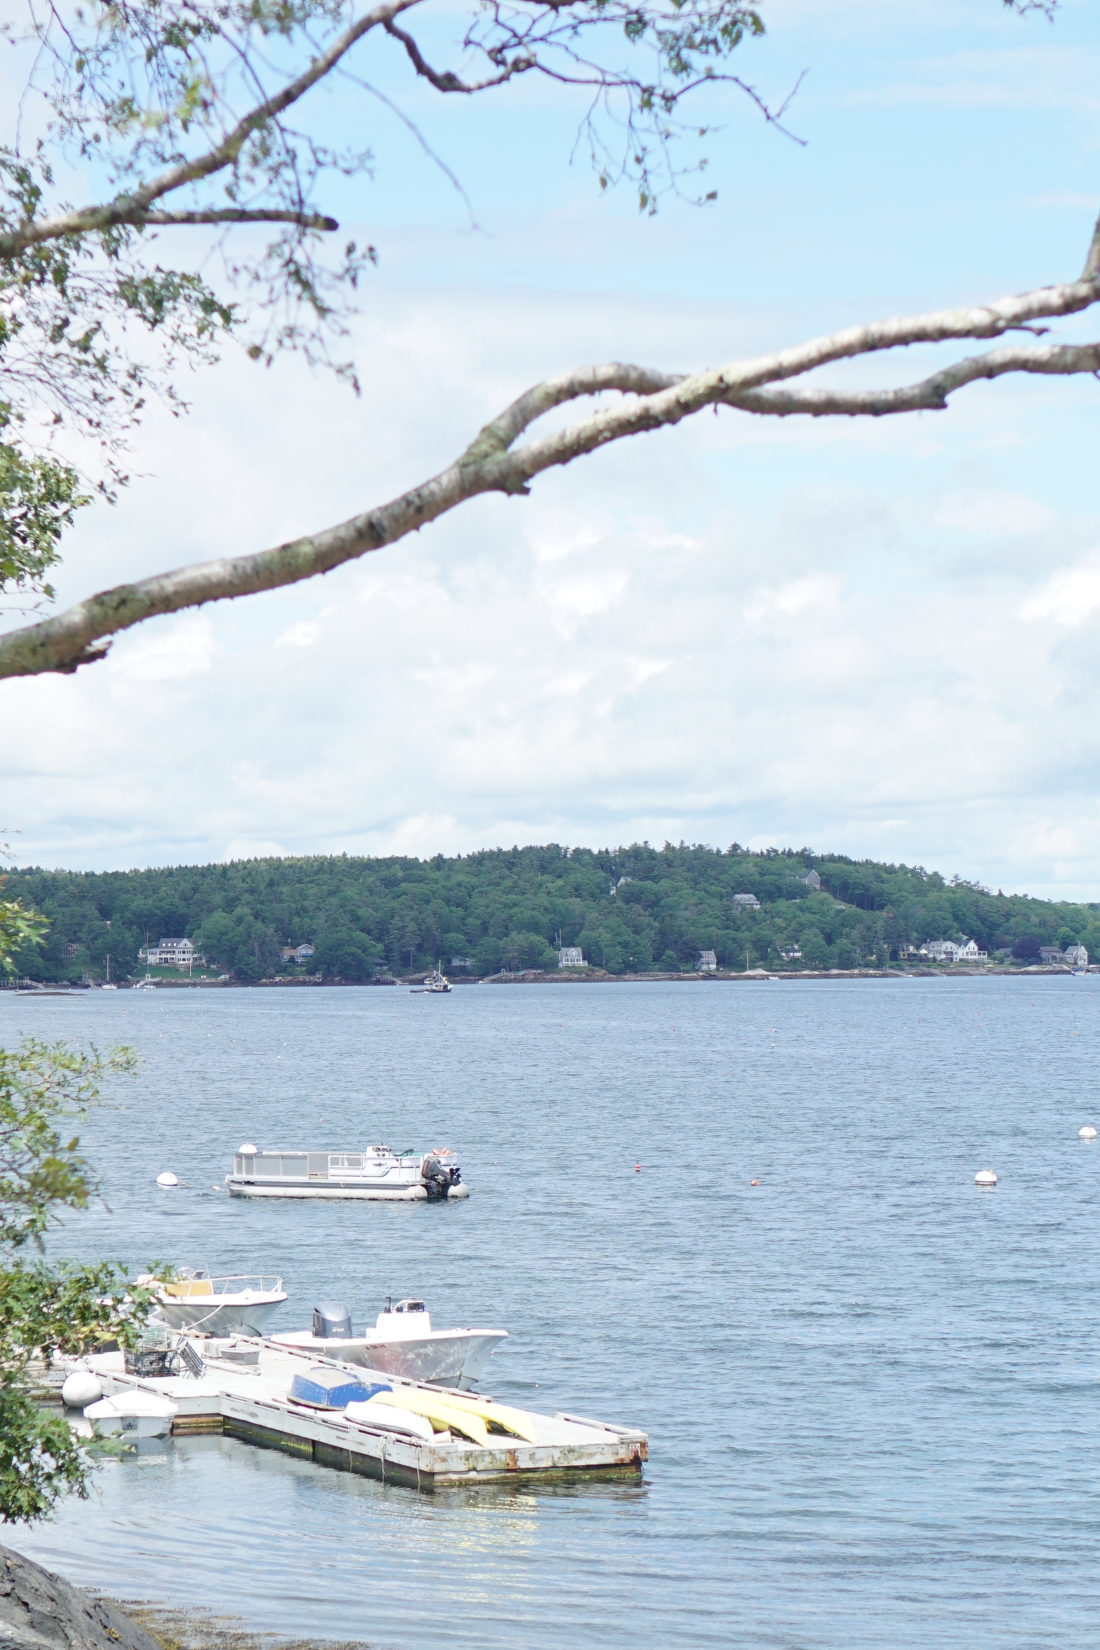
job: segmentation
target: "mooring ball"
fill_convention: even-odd
[[[159,1187],[167,1189],[176,1187],[179,1183],[178,1177],[172,1171],[162,1171],[156,1178],[156,1183]]]
[[[251,1142],[246,1142],[239,1147],[239,1155],[245,1156],[257,1154],[258,1150],[257,1146]]]
[[[1097,1129],[1090,1125],[1085,1125],[1079,1131],[1079,1138],[1083,1140],[1092,1140],[1097,1138]]]
[[[998,1179],[997,1175],[991,1170],[986,1169],[980,1171],[975,1175],[974,1184],[983,1187],[991,1187],[996,1186]]]
[[[76,1369],[67,1374],[61,1389],[62,1402],[69,1408],[81,1408],[99,1399],[102,1395],[102,1385],[99,1378],[89,1370]]]

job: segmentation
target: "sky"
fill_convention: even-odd
[[[1005,380],[960,392],[949,411],[875,421],[771,421],[727,412],[626,442],[537,481],[529,499],[480,499],[403,543],[297,588],[152,622],[117,640],[108,660],[70,676],[0,683],[0,816],[17,863],[92,870],[304,853],[433,854],[545,841],[604,847],[643,840],[792,846],[913,864],[1033,895],[1100,901],[1100,489],[1100,387],[1093,380]],[[341,223],[380,249],[349,343],[365,393],[288,358],[266,371],[234,353],[187,380],[188,419],[153,414],[136,440],[133,482],[116,504],[82,511],[57,582],[60,602],[193,560],[247,552],[358,513],[445,466],[494,412],[536,379],[583,362],[616,359],[687,370],[786,345],[856,321],[990,298],[1077,275],[1100,203],[1100,16],[1089,0],[1064,0],[1055,22],[1009,14],[998,1],[767,0],[768,37],[745,48],[740,70],[774,101],[806,70],[782,137],[735,94],[711,103],[706,208],[672,198],[650,219],[623,193],[602,194],[575,143],[577,107],[518,81],[492,99],[434,98],[417,90],[385,44],[367,49],[362,68],[402,106],[465,186],[468,207],[403,124],[349,86],[335,89],[318,118],[373,148],[373,175],[331,192]],[[850,377],[895,384],[921,376],[943,353],[916,349]],[[1059,340],[1090,336],[1081,319],[1058,325]],[[462,16],[453,6],[436,26],[440,46]]]

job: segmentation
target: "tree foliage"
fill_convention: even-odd
[[[48,592],[44,579],[75,509],[89,498],[58,434],[91,436],[106,461],[98,483],[108,493],[123,479],[124,439],[154,393],[182,411],[177,367],[214,358],[232,336],[259,362],[292,348],[356,381],[351,363],[332,354],[360,279],[376,258],[375,248],[338,237],[339,224],[321,204],[333,176],[368,178],[374,158],[368,149],[336,149],[322,140],[315,88],[334,79],[355,87],[366,117],[419,81],[442,94],[484,95],[522,75],[549,80],[571,104],[571,88],[588,98],[582,129],[602,187],[629,180],[646,211],[685,175],[672,146],[685,131],[679,106],[700,85],[727,81],[771,112],[748,84],[726,69],[731,52],[764,29],[758,8],[732,0],[503,0],[471,5],[456,49],[448,28],[443,59],[432,60],[437,8],[426,0],[385,0],[362,12],[347,0],[93,0],[77,8],[29,7],[0,36],[27,84],[0,157],[0,540],[0,587]],[[178,230],[202,231],[201,245],[181,246]],[[90,185],[94,198],[74,205],[72,193]]]
[[[31,1376],[31,1359],[58,1351],[81,1354],[109,1340],[133,1345],[151,1298],[147,1291],[131,1287],[120,1269],[108,1263],[49,1263],[44,1252],[47,1233],[63,1212],[85,1208],[96,1186],[73,1125],[96,1099],[102,1082],[130,1070],[134,1061],[126,1050],[103,1055],[30,1039],[13,1048],[0,1048],[0,1520],[15,1521],[42,1518],[64,1493],[87,1494],[91,1461],[62,1416],[42,1410],[35,1397]],[[0,969],[9,970],[16,947],[25,956],[42,935],[43,920],[10,901],[0,902]]]
[[[1041,945],[1079,940],[1100,956],[1100,908],[1002,894],[922,869],[802,851],[753,851],[734,845],[725,850],[683,844],[596,850],[549,845],[428,859],[324,857],[249,860],[220,865],[109,873],[13,872],[13,883],[25,899],[49,914],[53,928],[35,969],[45,978],[76,979],[110,948],[117,975],[142,969],[135,953],[143,935],[189,934],[212,961],[245,982],[277,973],[366,981],[381,971],[410,972],[468,957],[476,974],[555,967],[557,944],[582,945],[587,961],[618,975],[694,968],[701,949],[714,949],[723,967],[824,968],[882,964],[929,940],[975,938],[982,949],[1034,960]],[[317,954],[302,963],[281,959],[281,949],[309,941]],[[755,895],[759,909],[735,901],[736,894]],[[822,880],[818,891],[804,880],[812,868]]]

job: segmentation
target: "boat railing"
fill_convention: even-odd
[[[231,1294],[246,1291],[265,1294],[282,1292],[283,1287],[283,1278],[276,1276],[240,1274],[213,1277],[209,1280],[214,1294]]]
[[[194,1299],[219,1295],[232,1295],[246,1292],[266,1294],[283,1292],[283,1281],[281,1277],[250,1274],[239,1274],[202,1277],[183,1277],[164,1286],[165,1295],[178,1299]]]

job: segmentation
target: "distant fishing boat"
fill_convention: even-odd
[[[447,1147],[423,1153],[408,1151],[397,1153],[381,1143],[359,1152],[340,1152],[272,1149],[263,1151],[249,1142],[235,1154],[233,1169],[225,1181],[230,1196],[260,1197],[329,1198],[388,1201],[416,1201],[466,1198],[470,1192],[462,1180],[459,1158]]]
[[[444,994],[452,991],[452,986],[441,970],[441,966],[438,961],[436,968],[426,976],[422,986],[412,988],[414,993]]]

